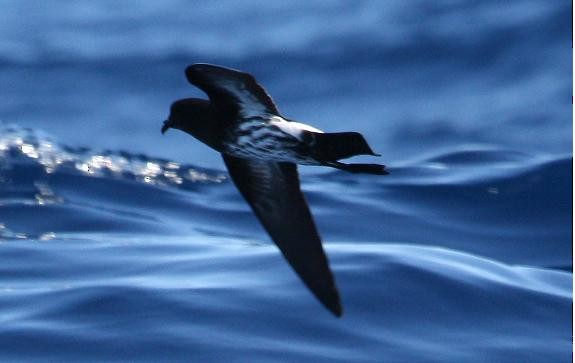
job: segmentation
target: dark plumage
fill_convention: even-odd
[[[384,166],[377,164],[344,164],[337,160],[357,155],[375,155],[361,134],[353,132],[337,133],[325,133],[310,126],[283,118],[269,95],[255,80],[252,75],[223,67],[205,64],[193,64],[186,69],[186,75],[189,82],[203,90],[209,96],[209,101],[200,99],[183,99],[173,103],[169,117],[162,127],[162,133],[172,127],[188,133],[222,154],[225,163],[235,184],[288,262],[316,297],[336,316],[342,316],[342,309],[338,292],[313,219],[301,190],[296,164],[319,165],[329,166],[350,172],[383,175],[388,174]]]

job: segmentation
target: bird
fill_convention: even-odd
[[[169,129],[176,129],[189,134],[221,154],[232,180],[284,257],[304,283],[320,302],[336,317],[342,317],[343,311],[340,296],[314,220],[300,186],[297,164],[326,166],[349,172],[382,175],[388,174],[386,166],[378,164],[345,164],[338,160],[357,155],[381,156],[374,152],[360,133],[354,132],[327,133],[309,125],[288,119],[281,115],[275,103],[266,91],[251,74],[230,68],[204,63],[196,63],[187,67],[185,73],[187,81],[207,94],[208,99],[188,98],[178,100],[172,103],[168,119],[163,124],[161,129],[162,135]]]

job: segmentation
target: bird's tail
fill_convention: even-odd
[[[377,164],[347,164],[339,162],[329,162],[324,164],[324,165],[332,167],[352,173],[360,173],[378,175],[387,175],[390,173],[386,170],[385,165]]]
[[[379,156],[378,154],[374,153],[362,135],[356,132],[344,132],[340,133],[314,133],[314,150],[319,160],[329,160],[329,161],[342,159],[358,155],[370,155]]]
[[[356,132],[343,132],[341,133],[314,133],[314,151],[317,159],[322,161],[323,165],[332,167],[352,173],[362,173],[378,175],[385,175],[389,174],[384,165],[376,164],[347,164],[339,162],[337,160],[359,155],[366,155],[381,156],[372,150],[362,135]]]

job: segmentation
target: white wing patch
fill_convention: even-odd
[[[278,116],[274,116],[270,118],[269,123],[277,127],[282,131],[301,141],[302,139],[302,131],[306,131],[319,133],[323,133],[323,131],[308,125],[301,123],[296,122],[288,121]]]

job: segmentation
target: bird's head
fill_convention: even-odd
[[[164,123],[161,130],[162,134],[171,128],[178,129],[197,137],[196,133],[204,128],[209,117],[209,102],[201,99],[188,98],[179,100],[173,103],[170,110],[170,114],[168,118]]]

